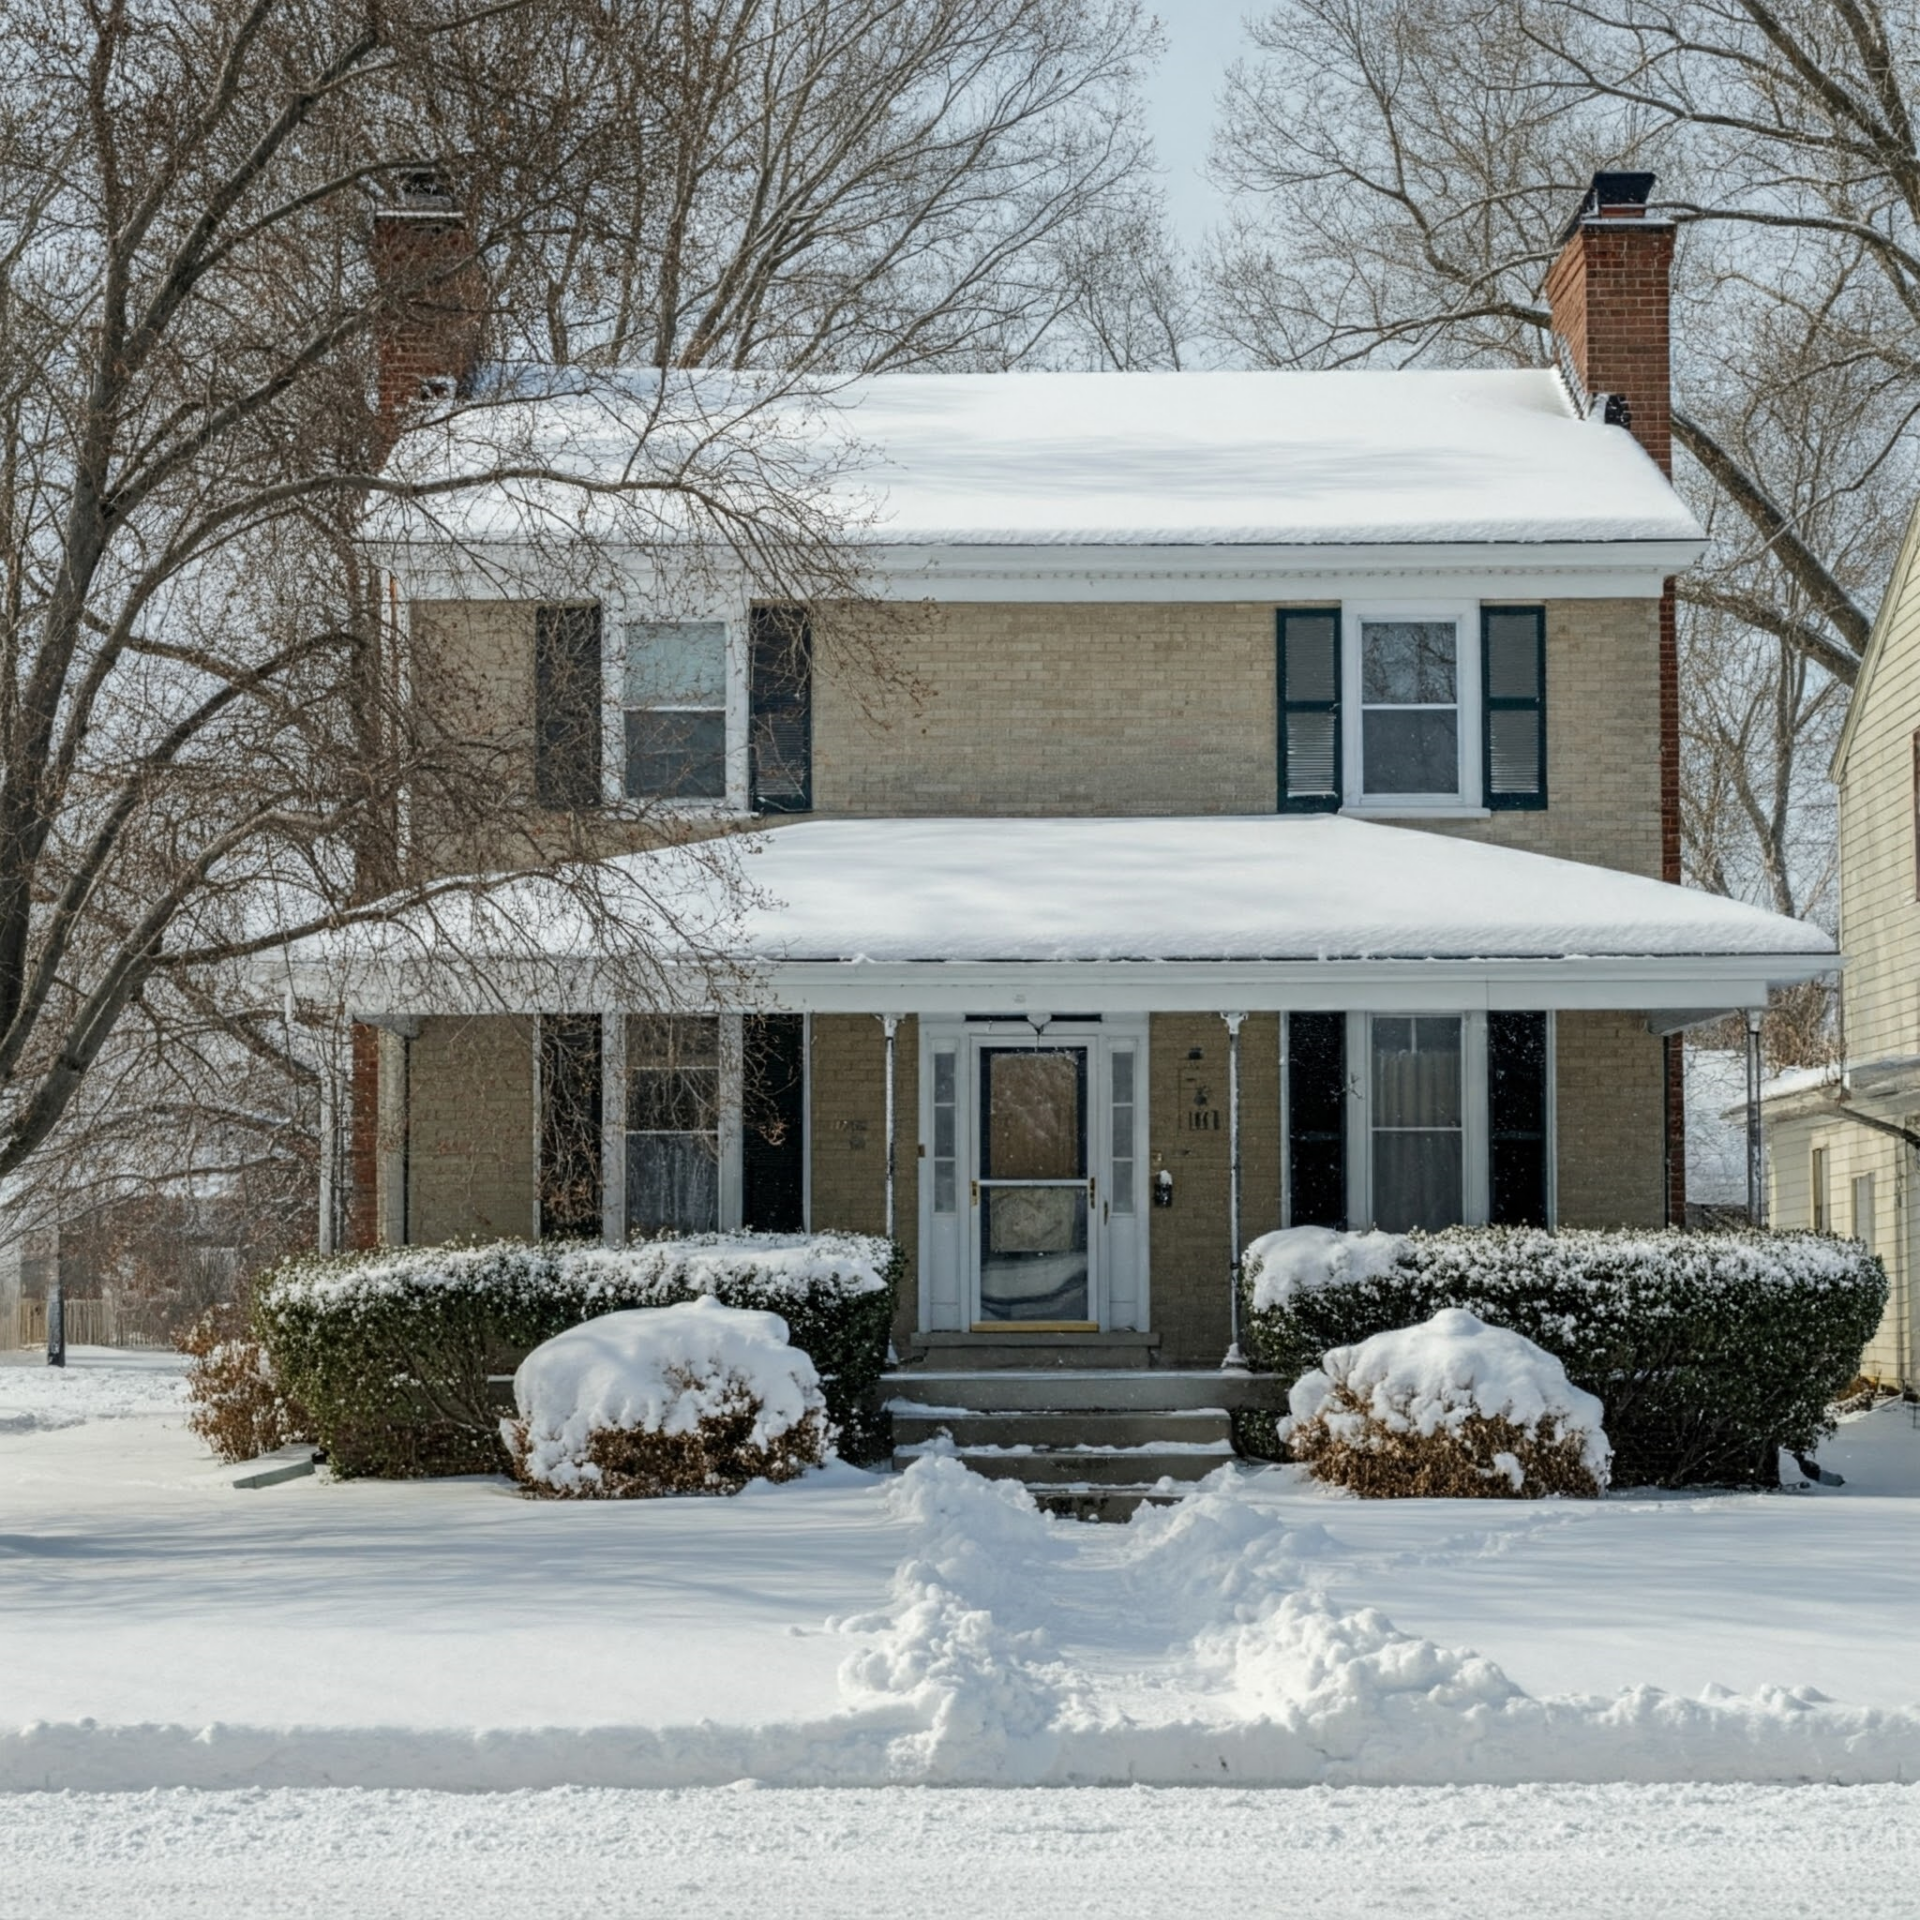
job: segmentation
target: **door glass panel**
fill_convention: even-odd
[[[951,1214],[956,1210],[957,1192],[956,1163],[956,1054],[951,1051],[939,1051],[933,1055],[933,1146],[934,1180],[933,1209],[938,1214]]]
[[[1086,1180],[1086,1050],[984,1049],[981,1054],[980,1315],[986,1321],[1087,1321],[1090,1317],[1089,1213]]]
[[[1373,1224],[1384,1230],[1435,1229],[1458,1223],[1463,1214],[1462,1022],[1456,1017],[1375,1016],[1372,1021]]]
[[[1085,1177],[1083,1104],[1086,1052],[1076,1048],[1056,1050],[987,1050],[981,1057],[987,1097],[982,1177],[1003,1180],[1073,1180]]]
[[[981,1318],[990,1321],[1087,1321],[1089,1315],[1086,1189],[1082,1184],[1069,1187],[987,1187],[982,1190]]]
[[[1111,1136],[1112,1160],[1108,1198],[1114,1215],[1131,1215],[1135,1206],[1136,1135],[1135,1056],[1131,1050],[1115,1050],[1111,1056]]]

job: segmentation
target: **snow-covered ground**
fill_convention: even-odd
[[[47,1367],[43,1350],[0,1350],[0,1435],[81,1425],[88,1421],[178,1412],[185,1406],[185,1356],[166,1350],[130,1350],[72,1345],[64,1369]]]
[[[0,1883],[9,1920],[544,1920],[560,1915],[775,1920],[1244,1920],[1291,1912],[1326,1920],[1828,1920],[1909,1920],[1920,1907],[1920,1788],[1614,1787],[1432,1789],[795,1791],[729,1789],[652,1793],[570,1789],[492,1796],[337,1791],[19,1796],[0,1822]]]
[[[29,1369],[0,1368],[0,1420],[52,1392],[120,1416],[0,1435],[0,1784],[17,1788],[718,1786],[746,1777],[777,1785],[1158,1783],[1887,1782],[1920,1778],[1920,1428],[1899,1403],[1850,1424],[1822,1454],[1851,1484],[1839,1491],[1536,1503],[1355,1502],[1316,1492],[1287,1471],[1224,1470],[1190,1500],[1117,1529],[1045,1520],[1016,1493],[935,1456],[894,1482],[844,1468],[725,1501],[530,1502],[502,1482],[289,1484],[239,1492],[170,1413],[127,1413],[129,1397],[162,1384],[151,1365],[77,1367],[57,1389]]]

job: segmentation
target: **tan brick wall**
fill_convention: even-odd
[[[408,1140],[410,1238],[419,1245],[466,1237],[526,1236],[534,1231],[535,1182],[533,1022],[517,1017],[427,1018],[411,1048],[411,1121]]]
[[[1545,810],[1497,813],[1484,820],[1434,824],[1437,831],[1656,877],[1661,874],[1660,773],[1659,602],[1651,600],[1555,601],[1547,605],[1548,806]]]
[[[1172,1172],[1175,1192],[1170,1208],[1150,1207],[1150,1321],[1162,1337],[1160,1365],[1217,1365],[1230,1338],[1229,1139],[1227,1128],[1227,1032],[1218,1015],[1154,1015],[1150,1023],[1149,1142],[1152,1169]],[[1242,1029],[1242,1234],[1246,1241],[1278,1225],[1280,1214],[1278,1015],[1250,1016]]]
[[[894,696],[867,713],[872,689],[858,658],[835,652],[831,619],[821,622],[815,702],[815,802],[821,812],[840,814],[1195,814],[1271,811],[1275,797],[1274,625],[1271,605],[954,605],[935,608],[923,624],[901,630],[894,642],[917,697]]]
[[[850,664],[836,673],[831,619],[822,622],[815,721],[815,796],[820,812],[842,814],[1186,814],[1271,812],[1276,798],[1274,607],[1259,605],[947,605],[899,635],[900,665],[916,692],[875,701],[867,674]],[[1435,826],[1438,830],[1639,872],[1659,873],[1659,603],[1653,599],[1549,602],[1547,644],[1549,809]]]
[[[825,815],[1269,813],[1275,804],[1276,759],[1273,604],[955,604],[936,607],[890,634],[904,689],[877,693],[866,640],[836,648],[831,612],[820,618],[814,724],[816,808]],[[1659,873],[1659,608],[1656,600],[1549,602],[1547,644],[1549,809],[1432,825],[1436,830],[1639,872]],[[629,821],[543,819],[531,808],[534,612],[531,602],[415,602],[412,612],[415,678],[423,708],[476,769],[528,804],[528,845],[602,855],[649,844],[654,830]]]
[[[1662,1046],[1638,1013],[1561,1012],[1555,1021],[1558,1220],[1568,1227],[1659,1226],[1665,1218]]]
[[[813,1229],[881,1233],[885,1224],[885,1040],[880,1019],[870,1015],[817,1015],[812,1018],[809,1067],[811,1216]],[[917,1309],[918,1207],[918,1023],[910,1018],[901,1021],[896,1038],[896,1234],[906,1253],[906,1276],[897,1305],[895,1339],[901,1345],[913,1334]]]

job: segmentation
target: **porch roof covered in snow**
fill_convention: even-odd
[[[1328,816],[1093,819],[870,819],[809,822],[615,859],[580,871],[584,886],[548,879],[505,881],[483,894],[455,892],[391,921],[303,942],[291,954],[295,987],[368,1018],[474,1011],[610,1011],[644,1005],[771,1011],[1046,1014],[1240,1009],[1603,1008],[1678,1011],[1763,1005],[1767,987],[1833,969],[1839,957],[1821,930],[1735,901],[1636,876],[1422,830]]]

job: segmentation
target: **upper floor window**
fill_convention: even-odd
[[[1458,623],[1451,619],[1362,618],[1358,621],[1361,700],[1361,789],[1363,797],[1461,798],[1460,653]]]
[[[1545,617],[1539,607],[1487,607],[1478,612],[1414,606],[1365,607],[1280,609],[1277,618],[1279,808],[1288,811],[1334,811],[1344,807],[1393,812],[1534,808],[1546,806]]]
[[[624,736],[624,794],[631,799],[725,800],[727,793],[728,630],[722,621],[628,622],[624,628],[622,705]]]

